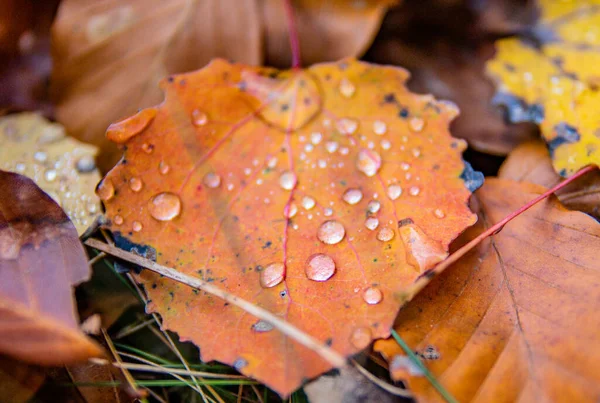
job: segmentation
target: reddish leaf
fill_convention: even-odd
[[[45,365],[56,365],[81,361],[102,354],[101,349],[78,330],[77,317],[73,303],[71,286],[89,278],[89,268],[84,250],[78,239],[76,230],[65,214],[50,197],[41,191],[32,180],[16,174],[0,171],[0,273],[0,352],[24,361]]]
[[[596,304],[600,297],[600,280],[597,253],[600,248],[600,225],[587,215],[566,210],[554,197],[523,213],[496,235],[486,240],[431,282],[399,315],[395,328],[408,345],[422,357],[425,364],[443,386],[459,401],[561,401],[568,402],[597,401],[600,396],[599,377],[595,364],[600,356],[598,337],[600,317]],[[480,206],[480,228],[472,228],[464,235],[468,241],[545,190],[538,185],[489,178],[483,188],[476,193]],[[407,373],[405,354],[394,340],[377,341],[375,347],[389,359],[392,377],[406,379],[413,393],[420,401],[444,401],[425,377]]]
[[[126,146],[125,159],[108,174],[98,188],[118,245],[192,275],[197,275],[278,315],[348,356],[366,347],[372,339],[387,336],[396,313],[412,282],[445,256],[449,242],[476,219],[465,205],[470,193],[462,179],[473,189],[481,179],[465,168],[459,155],[466,144],[449,136],[448,125],[457,112],[454,105],[408,92],[404,85],[408,73],[399,68],[379,67],[351,60],[315,66],[306,70],[280,71],[229,64],[219,59],[198,72],[170,77],[162,82],[167,101],[110,127],[107,137]],[[162,313],[165,327],[200,346],[203,359],[226,362],[286,395],[306,380],[331,368],[321,358],[241,310],[146,271],[140,277],[152,300],[148,310]]]

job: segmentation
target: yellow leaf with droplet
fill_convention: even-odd
[[[480,185],[482,179],[460,159],[466,142],[452,138],[447,127],[458,111],[453,104],[409,92],[404,85],[409,74],[401,68],[376,66],[351,60],[317,65],[305,70],[281,71],[216,61],[200,71],[172,76],[161,83],[166,93],[165,103],[110,126],[107,136],[125,144],[125,158],[104,178],[97,191],[105,203],[108,225],[119,247],[137,252],[189,275],[197,276],[276,314],[348,357],[367,347],[373,339],[387,336],[399,308],[409,297],[413,283],[447,255],[449,241],[477,219],[466,206],[471,190]],[[329,362],[275,330],[273,326],[213,297],[145,271],[138,278],[150,296],[149,310],[162,314],[164,326],[200,347],[203,360],[220,360],[265,383],[285,396],[306,381],[330,369]]]
[[[514,122],[531,121],[538,123],[552,155],[555,170],[563,176],[568,176],[589,164],[600,164],[600,115],[597,110],[600,103],[600,69],[600,1],[567,1],[541,0],[541,19],[529,37],[504,39],[497,42],[497,55],[488,65],[488,71],[499,82],[499,91],[496,97],[496,102],[506,105],[509,119]]]
[[[0,169],[21,174],[33,179],[36,184],[59,204],[72,221],[80,235],[90,226],[101,211],[100,201],[95,193],[95,188],[101,177],[94,160],[97,153],[97,148],[66,136],[64,128],[60,125],[48,121],[36,113],[21,113],[0,118]]]

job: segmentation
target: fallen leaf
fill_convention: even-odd
[[[64,209],[80,235],[86,230],[100,213],[101,207],[99,199],[95,194],[95,188],[101,177],[95,163],[96,147],[82,143],[66,135],[63,127],[56,123],[52,123],[36,113],[21,113],[0,118],[0,168],[12,172],[22,174],[31,178]]]
[[[105,170],[112,168],[122,154],[103,136],[110,123],[132,114],[141,108],[159,103],[163,99],[157,83],[166,75],[199,69],[217,56],[252,65],[270,63],[290,67],[289,35],[282,1],[278,0],[179,0],[166,3],[159,0],[129,0],[116,3],[108,0],[65,0],[61,4],[53,30],[53,66],[52,84],[58,120],[65,125],[70,133],[83,140],[101,146],[99,165]],[[383,17],[386,5],[393,4],[396,0],[369,0],[361,2],[301,0],[293,2],[297,18],[303,62],[307,64],[358,55],[369,45]]]
[[[103,180],[97,190],[106,207],[107,226],[114,234],[117,246],[211,282],[278,315],[347,356],[366,348],[372,339],[386,336],[402,300],[401,293],[432,265],[446,257],[447,246],[456,235],[476,220],[466,205],[470,192],[481,184],[482,177],[465,167],[460,155],[466,144],[449,136],[448,125],[457,112],[455,105],[410,93],[403,85],[408,75],[404,69],[371,65],[351,60],[288,71],[249,67],[217,60],[198,72],[169,77],[160,84],[166,92],[166,102],[110,126],[106,136],[125,147],[125,158]],[[147,271],[139,277],[152,301],[147,310],[162,314],[164,326],[200,347],[204,361],[218,360],[262,381],[285,396],[305,381],[331,368],[325,360],[237,308]]]
[[[66,368],[69,377],[73,383],[92,384],[97,382],[98,386],[82,386],[77,389],[86,402],[95,403],[116,403],[132,402],[137,400],[135,395],[128,386],[124,377],[117,368],[109,364],[105,365],[100,365],[93,363],[83,363],[76,365],[70,366]],[[101,384],[107,382],[118,382],[123,383],[119,386],[112,386],[108,387]]]
[[[324,1],[318,0],[291,0],[300,46],[300,53],[302,65],[307,66],[315,63],[338,60],[345,57],[362,55],[366,50],[373,40],[379,29],[387,8],[396,4],[398,0],[369,0],[359,1],[337,0]],[[290,68],[292,59],[289,35],[289,24],[285,10],[285,1],[277,0],[264,0],[259,2],[262,7],[266,47],[266,65],[284,68]]]
[[[595,303],[600,297],[597,252],[600,248],[600,225],[587,215],[566,210],[554,197],[537,205],[516,218],[498,234],[486,240],[435,279],[410,303],[400,313],[395,328],[410,348],[423,358],[424,363],[442,385],[459,401],[597,401],[600,396],[599,377],[595,364],[600,356],[597,331],[600,324],[600,316]],[[545,190],[537,185],[492,178],[476,194],[480,207],[480,224],[468,230],[464,240],[468,241]],[[406,378],[411,390],[419,401],[443,401],[424,376],[411,375]],[[394,357],[403,357],[403,352],[394,340],[376,342],[375,348],[383,353],[391,363],[391,374],[395,378],[406,372],[404,366],[393,367]]]
[[[59,365],[83,361],[88,358],[102,355],[102,350],[92,341],[84,336],[78,329],[77,317],[72,296],[72,286],[89,278],[89,267],[86,256],[75,229],[62,210],[28,178],[12,173],[0,171],[0,258],[0,353],[31,363],[43,365]]]
[[[497,55],[488,65],[488,72],[498,81],[497,103],[505,105],[509,119],[514,122],[529,121],[540,124],[542,134],[548,144],[555,170],[562,176],[568,176],[589,164],[600,164],[600,119],[596,111],[600,99],[599,86],[600,75],[595,67],[600,61],[600,54],[597,49],[600,44],[600,36],[596,32],[600,11],[599,5],[595,1],[559,2],[552,0],[540,0],[541,18],[537,26],[525,37],[504,39],[497,42]]]
[[[505,161],[498,172],[499,178],[538,184],[551,189],[563,179],[554,171],[548,150],[542,141],[524,143],[514,150]],[[596,171],[590,173],[573,183],[567,186],[556,193],[562,204],[571,209],[582,211],[600,219],[600,173]]]
[[[44,372],[41,368],[31,365],[0,355],[0,395],[4,401],[8,401],[11,403],[29,402],[38,389],[42,386],[45,378]]]

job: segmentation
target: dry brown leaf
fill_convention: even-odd
[[[78,391],[82,395],[86,402],[93,403],[118,403],[133,402],[135,399],[133,393],[129,393],[129,388],[123,376],[117,368],[110,365],[101,365],[90,363],[84,363],[67,367],[66,370],[73,383],[86,383],[121,382],[122,386],[90,386],[78,387]]]
[[[12,173],[0,171],[0,268],[0,353],[28,362],[43,365],[58,365],[82,361],[90,357],[102,355],[102,350],[79,331],[72,295],[72,286],[89,278],[89,267],[86,256],[75,229],[62,210],[51,198],[39,189],[31,179]]]
[[[0,118],[0,169],[25,175],[33,180],[61,206],[75,226],[80,235],[93,223],[101,211],[100,201],[95,194],[95,188],[100,179],[100,175],[96,167],[94,158],[98,148],[80,142],[66,135],[63,126],[48,121],[40,115],[33,113],[21,113]]]
[[[360,1],[338,0],[296,0],[292,2],[299,39],[301,60],[303,66],[308,66],[315,63],[327,61],[334,61],[345,57],[362,55],[371,43],[378,31],[387,7],[397,4],[398,0],[364,0]],[[284,68],[290,68],[292,59],[288,25],[285,9],[285,1],[279,0],[261,0],[266,44],[266,65]]]
[[[547,147],[542,141],[526,143],[513,150],[501,167],[498,174],[499,178],[538,184],[550,189],[564,179],[555,172]],[[595,171],[569,185],[557,192],[558,199],[568,208],[585,212],[600,219],[600,172]]]
[[[28,402],[44,382],[45,375],[43,370],[35,366],[31,365],[0,355],[0,400],[12,403]]]
[[[600,225],[584,213],[568,211],[552,197],[519,216],[498,234],[488,239],[436,278],[411,302],[400,312],[395,328],[408,345],[422,357],[425,364],[443,386],[459,401],[559,401],[570,402],[597,401],[600,397],[600,374],[595,370],[600,356],[600,313],[596,307],[600,296],[600,263],[596,255],[600,247]],[[473,239],[477,234],[544,191],[542,186],[490,178],[476,195],[480,205],[480,223],[466,232],[465,240]],[[394,357],[403,357],[403,351],[392,339],[376,343],[376,349],[383,352],[391,363],[392,377],[406,376],[406,362]],[[419,401],[443,401],[424,376],[408,375],[408,385]]]

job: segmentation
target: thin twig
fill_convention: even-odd
[[[165,367],[131,354],[121,352],[120,354],[126,357],[135,359],[147,363],[147,365],[123,362],[114,362],[112,365],[119,368],[125,368],[129,370],[142,371],[158,373],[175,374],[189,376],[195,376],[208,378],[229,379],[248,379],[247,377],[240,375],[219,374],[210,372],[180,369],[171,368]]]
[[[110,351],[114,358],[118,362],[122,362],[120,357],[112,341],[104,328],[101,328],[101,331],[104,338]],[[135,380],[127,369],[120,369],[130,387],[136,395],[139,395],[140,393],[137,387]]]
[[[394,395],[408,398],[412,398],[414,396],[408,390],[390,384],[377,377],[370,372],[359,364],[354,360],[352,360],[352,363],[357,370],[370,381],[382,389]]]
[[[105,257],[107,253],[101,252],[87,262],[91,266],[97,262],[99,260]]]
[[[342,367],[346,366],[346,361],[343,356],[311,336],[307,334],[293,325],[281,319],[272,313],[228,292],[224,291],[212,284],[198,278],[195,278],[132,253],[128,252],[95,239],[87,239],[85,244],[119,258],[141,266],[173,280],[216,296],[233,305],[237,306],[256,317],[269,323],[287,336],[293,339],[304,346],[314,351],[329,363],[335,367]]]

